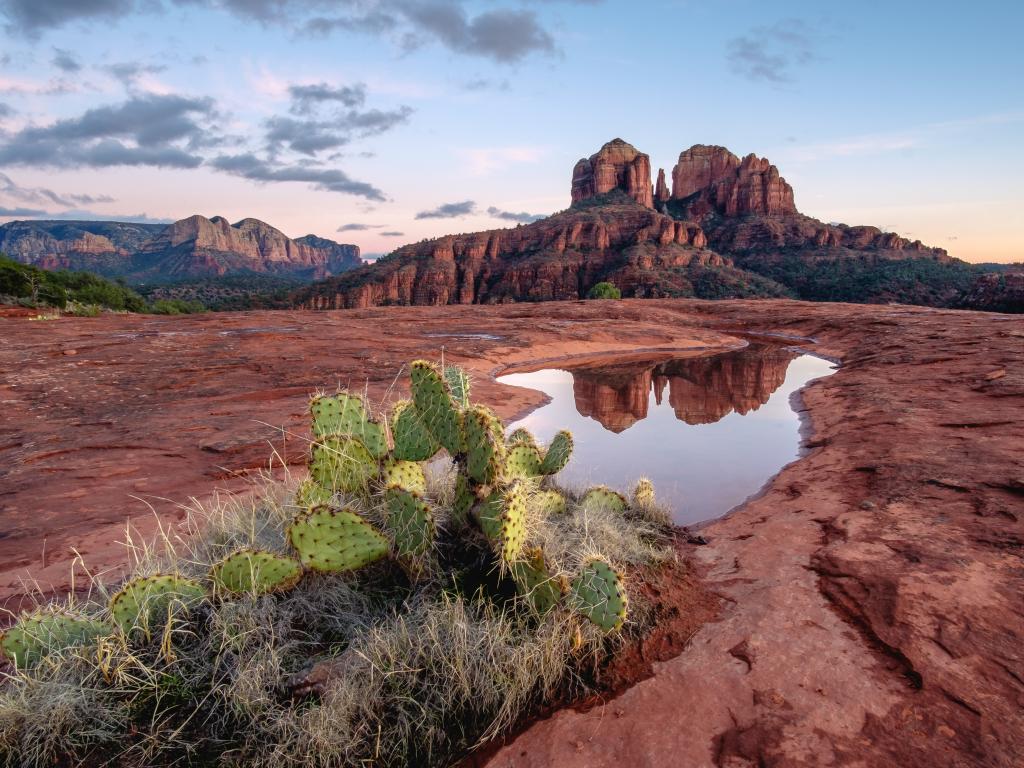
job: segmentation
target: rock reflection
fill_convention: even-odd
[[[632,362],[578,367],[571,370],[575,406],[580,415],[594,419],[609,431],[620,433],[647,417],[652,393],[656,404],[661,405],[666,397],[677,419],[691,425],[713,424],[733,412],[743,415],[759,409],[784,382],[789,363],[797,357],[795,353],[780,347],[755,345],[738,351],[711,356],[655,362]]]

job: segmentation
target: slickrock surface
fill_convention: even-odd
[[[145,508],[129,496],[179,500],[242,484],[231,477],[264,465],[271,441],[293,462],[301,456],[306,395],[320,384],[369,382],[370,396],[383,397],[400,364],[415,356],[436,356],[440,348],[476,373],[478,397],[508,416],[540,403],[539,394],[498,386],[486,376],[509,363],[536,363],[568,355],[654,347],[735,345],[735,331],[771,332],[844,362],[840,371],[803,391],[809,453],[777,476],[762,496],[702,532],[709,545],[690,548],[688,564],[723,602],[718,618],[702,627],[679,657],[653,665],[653,676],[587,712],[564,710],[529,727],[489,759],[492,767],[566,766],[1020,766],[1024,759],[1024,317],[908,308],[783,302],[624,301],[477,307],[382,309],[332,313],[281,312],[175,318],[110,317],[42,322],[0,318],[0,395],[4,409],[0,447],[0,584],[10,599],[26,569],[46,586],[64,587],[73,545],[94,567],[117,565],[119,524]],[[165,521],[178,516],[170,502],[155,505]],[[280,434],[260,421],[296,432],[281,448]]]

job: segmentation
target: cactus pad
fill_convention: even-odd
[[[334,510],[324,507],[318,507],[296,518],[288,530],[288,538],[305,567],[322,572],[342,572],[356,569],[386,556],[388,552],[388,541],[367,522],[353,512],[346,510]]]
[[[455,366],[445,366],[443,370],[443,377],[448,386],[452,396],[457,406],[461,409],[467,409],[470,405],[470,381],[467,373],[461,367]]]
[[[463,444],[461,411],[457,408],[448,385],[435,366],[425,361],[419,360],[413,362],[410,367],[412,398],[418,412],[428,430],[443,447],[453,456],[462,452]]]
[[[558,432],[549,444],[540,466],[541,473],[545,475],[555,475],[564,468],[570,460],[573,450],[573,439],[570,432],[563,430]]]
[[[507,445],[511,448],[516,445],[523,444],[530,445],[536,447],[537,445],[536,440],[532,433],[527,429],[520,427],[509,434],[506,440]]]
[[[540,475],[541,457],[536,447],[523,443],[513,445],[508,449],[504,464],[503,475],[505,479],[526,478],[536,477]]]
[[[586,563],[578,576],[572,582],[569,594],[569,603],[572,608],[606,632],[612,631],[621,627],[627,615],[628,600],[622,578],[609,564],[599,559],[592,559]]]
[[[430,507],[421,495],[396,486],[388,487],[385,495],[388,517],[388,527],[393,535],[396,553],[401,556],[421,555],[428,551],[432,545],[435,534],[435,525]]]
[[[392,429],[394,440],[394,457],[400,460],[415,461],[425,461],[436,455],[441,445],[427,428],[412,401],[405,400],[395,404],[392,414]]]
[[[466,451],[467,461],[466,469],[469,477],[477,483],[488,484],[492,483],[498,475],[504,459],[504,448],[500,420],[486,407],[478,405],[466,413],[465,422]]]
[[[469,513],[476,502],[476,496],[470,484],[469,480],[464,473],[458,472],[456,477],[452,510],[454,518],[460,522],[464,520]]]
[[[291,557],[250,549],[242,549],[231,554],[212,566],[209,579],[218,587],[232,593],[251,593],[260,594],[287,590],[294,586],[302,577],[302,568],[300,563]]]
[[[314,444],[309,469],[311,477],[326,490],[353,492],[365,490],[371,480],[377,475],[378,465],[371,453],[359,439],[342,435],[329,435]]]
[[[624,513],[628,507],[628,501],[623,495],[604,486],[598,486],[588,490],[580,501],[580,506],[590,510]]]
[[[313,418],[313,434],[319,438],[336,434],[358,438],[375,458],[381,458],[388,450],[386,436],[382,426],[369,417],[363,398],[343,391],[333,396],[320,396],[312,399],[310,407]]]
[[[526,487],[523,482],[517,480],[505,488],[494,491],[481,506],[478,513],[478,519],[482,529],[495,547],[497,554],[504,563],[511,563],[517,558],[525,541],[528,498]]]
[[[540,615],[544,615],[556,606],[562,597],[562,586],[558,579],[548,573],[542,550],[538,548],[534,548],[527,552],[525,558],[512,564],[512,574],[519,594],[526,598],[533,609]]]
[[[404,490],[422,494],[426,494],[426,478],[422,467],[418,462],[390,459],[383,464],[382,481],[385,487],[396,486]]]
[[[557,491],[551,490],[545,490],[537,493],[532,497],[531,506],[537,513],[543,517],[554,515],[560,515],[565,513],[567,506],[565,497]]]
[[[637,483],[633,492],[632,502],[633,506],[644,507],[652,507],[655,503],[655,492],[653,484],[648,478],[641,478]]]
[[[110,633],[110,627],[102,622],[80,617],[60,610],[44,609],[21,617],[18,622],[0,634],[0,655],[6,656],[19,669],[24,669],[33,665],[46,655],[73,647],[85,645],[100,637]]]
[[[310,479],[306,479],[297,487],[294,505],[300,507],[307,508],[327,503],[331,500],[332,492]]]
[[[172,575],[156,575],[136,578],[126,583],[111,599],[109,607],[113,621],[126,634],[137,628],[148,633],[151,624],[160,620],[173,608],[187,608],[205,599],[205,591],[197,581],[184,577]]]

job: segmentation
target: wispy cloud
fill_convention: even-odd
[[[487,209],[487,214],[493,218],[520,223],[532,223],[546,217],[542,214],[532,214],[525,212],[514,212],[502,210],[496,207],[492,206]]]
[[[816,49],[816,31],[799,19],[783,19],[771,25],[754,27],[744,34],[728,40],[726,50],[726,58],[733,72],[751,81],[778,84],[790,83],[797,78],[797,70],[817,58]]]
[[[468,200],[464,201],[443,204],[434,209],[420,212],[415,215],[416,220],[431,219],[444,219],[465,217],[476,213],[476,202]]]
[[[385,225],[380,225],[361,223],[348,223],[338,227],[336,231],[340,233],[344,232],[359,231],[367,231],[384,227]]]
[[[114,202],[114,198],[107,195],[102,195],[58,193],[48,188],[20,186],[10,177],[0,171],[0,194],[14,200],[21,202],[39,205],[55,204],[59,206],[68,207]]]

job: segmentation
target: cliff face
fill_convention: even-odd
[[[571,189],[571,199],[574,204],[618,189],[623,191],[643,207],[654,208],[651,180],[651,169],[649,156],[639,152],[630,144],[618,138],[607,143],[596,153],[589,158],[579,160],[573,170]]]
[[[660,406],[666,397],[677,419],[692,425],[715,423],[733,412],[745,414],[758,409],[784,382],[787,369],[795,354],[777,347],[752,347],[741,351],[700,358],[676,360],[663,363],[633,363],[610,366],[593,366],[572,369],[574,398],[578,413],[596,420],[609,430],[617,433],[648,417],[650,394]]]
[[[699,194],[702,202],[726,216],[742,216],[752,214],[771,216],[797,213],[791,187],[780,175],[778,169],[768,161],[751,154],[741,160],[723,147],[696,145],[681,153],[672,173],[673,183],[672,198],[677,200]]]
[[[977,278],[962,302],[965,308],[987,311],[1010,313],[1024,313],[1024,265],[1019,268],[1004,272],[984,274]]]
[[[271,226],[255,219],[245,219],[232,226],[222,217],[193,216],[169,225],[135,224],[112,222],[17,221],[0,226],[0,250],[19,261],[49,269],[91,270],[105,275],[150,281],[167,281],[185,278],[203,278],[242,273],[291,274],[318,280],[362,265],[359,248],[312,236],[292,240]]]

